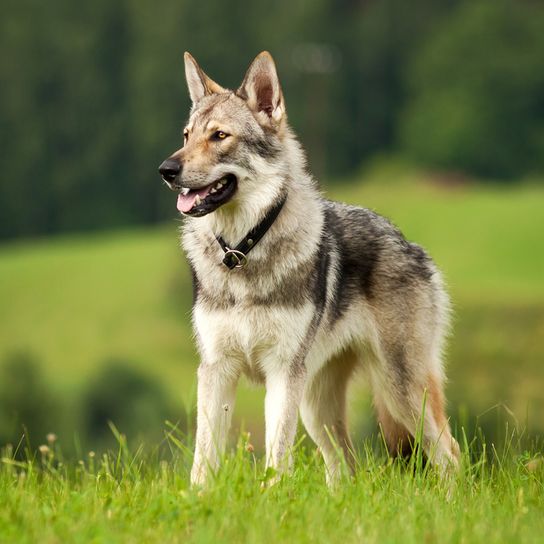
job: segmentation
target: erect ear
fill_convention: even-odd
[[[266,51],[262,51],[254,60],[249,67],[244,79],[236,94],[245,100],[250,108],[256,113],[259,120],[264,124],[268,124],[279,125],[285,114],[285,110],[284,101],[273,57]]]
[[[206,95],[225,92],[225,89],[208,77],[200,67],[190,53],[185,52],[184,56],[185,66],[185,73],[190,96],[193,103],[197,102]]]

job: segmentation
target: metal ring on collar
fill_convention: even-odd
[[[237,250],[231,249],[227,247],[225,253],[225,259],[229,258],[234,259],[236,263],[233,268],[243,268],[247,263],[247,256],[242,252]]]

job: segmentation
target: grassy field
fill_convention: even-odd
[[[356,478],[332,493],[325,488],[322,462],[311,445],[301,437],[293,476],[270,488],[262,488],[262,391],[243,386],[238,395],[234,440],[240,427],[251,432],[251,449],[244,434],[207,492],[189,489],[187,479],[191,456],[190,438],[163,440],[161,448],[173,447],[169,462],[156,451],[159,441],[150,443],[146,451],[133,455],[124,445],[117,454],[88,453],[100,447],[95,443],[69,448],[79,424],[78,405],[83,390],[100,370],[118,359],[158,381],[179,410],[184,403],[190,415],[194,402],[196,358],[189,324],[191,289],[186,263],[178,246],[177,221],[156,228],[67,236],[0,245],[0,370],[19,352],[33,355],[47,385],[69,420],[44,430],[38,441],[45,442],[45,432],[56,432],[60,439],[44,454],[16,455],[7,447],[0,463],[0,542],[10,542],[390,542],[540,542],[544,529],[544,470],[542,442],[534,437],[544,434],[544,187],[530,184],[510,188],[459,183],[449,185],[429,175],[406,173],[393,164],[374,168],[363,175],[365,181],[336,186],[328,192],[331,197],[369,207],[391,218],[411,240],[416,240],[431,252],[447,279],[456,313],[448,360],[450,412],[456,435],[462,440],[462,426],[471,441],[482,425],[487,435],[488,447],[479,439],[464,447],[463,471],[453,482],[446,483],[418,465],[406,468],[387,459],[381,448],[364,383],[352,389],[351,420],[361,462]],[[27,399],[26,381],[20,386],[22,398]],[[129,436],[132,453],[139,443]],[[63,460],[58,443],[70,454]]]
[[[500,453],[492,450],[475,458],[474,453],[482,444],[465,449],[460,476],[443,480],[432,470],[423,467],[416,455],[408,464],[392,462],[367,441],[360,455],[360,467],[353,481],[346,478],[334,491],[324,485],[324,466],[314,451],[298,446],[293,474],[273,486],[267,485],[267,475],[252,453],[246,436],[240,439],[236,450],[227,456],[221,469],[207,490],[190,489],[187,480],[190,456],[181,449],[169,464],[131,455],[121,446],[118,454],[100,457],[87,456],[76,465],[59,464],[54,447],[35,461],[18,462],[5,455],[0,470],[0,539],[4,542],[31,543],[103,542],[256,543],[264,542],[307,543],[419,543],[423,542],[458,543],[541,542],[544,529],[544,464],[541,457],[507,448]]]

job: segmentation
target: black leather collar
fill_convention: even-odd
[[[244,267],[247,263],[247,255],[263,237],[272,225],[278,216],[286,201],[287,195],[285,194],[278,203],[271,208],[260,223],[247,233],[247,234],[235,248],[230,248],[221,236],[216,236],[216,239],[225,253],[222,263],[230,269]]]

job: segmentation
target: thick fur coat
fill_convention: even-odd
[[[438,270],[422,248],[406,240],[389,221],[369,210],[324,199],[306,169],[304,153],[287,124],[284,100],[272,57],[266,51],[254,60],[237,92],[224,89],[207,77],[190,54],[185,54],[186,75],[193,106],[184,134],[184,145],[162,164],[160,170],[170,188],[180,193],[177,206],[184,215],[183,244],[193,272],[194,292],[193,320],[201,361],[198,373],[198,407],[196,449],[191,478],[194,484],[204,484],[210,471],[217,467],[226,442],[238,380],[243,373],[266,387],[265,411],[267,464],[281,472],[288,467],[299,414],[308,432],[324,454],[329,482],[337,481],[342,466],[354,467],[353,449],[346,425],[346,389],[355,369],[363,369],[372,387],[378,417],[392,454],[405,449],[422,421],[424,450],[431,461],[442,468],[456,466],[458,453],[444,410],[442,353],[448,326],[448,299]],[[224,250],[215,238],[219,236],[233,247],[260,222],[281,198],[286,200],[275,222],[247,256],[247,265],[231,270],[223,264]]]

